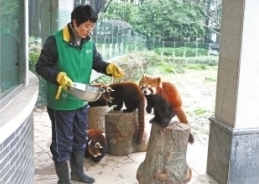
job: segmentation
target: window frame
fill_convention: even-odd
[[[28,0],[24,0],[22,1],[18,0],[19,4],[19,24],[20,32],[18,40],[19,47],[18,54],[18,64],[19,62],[18,69],[19,73],[18,74],[19,80],[19,84],[1,93],[0,94],[0,110],[3,108],[14,99],[25,89],[29,82],[28,75],[28,54],[29,50],[28,45],[28,5],[29,4]]]

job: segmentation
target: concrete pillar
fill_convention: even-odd
[[[210,130],[208,155],[207,166],[207,173],[215,179],[219,184],[245,184],[258,183],[259,179],[259,116],[258,108],[259,104],[259,26],[257,17],[259,17],[259,0],[222,0],[222,18],[220,48],[218,74],[216,100],[215,117],[210,118],[211,123]]]

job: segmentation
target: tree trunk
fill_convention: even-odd
[[[163,130],[158,124],[154,123],[152,125],[148,148],[144,162],[141,163],[137,171],[136,177],[140,184],[184,184],[189,182],[192,176],[192,172],[186,162],[186,155],[190,129],[189,125],[177,122],[171,122],[166,129]]]
[[[148,140],[148,135],[145,130],[144,135],[141,145],[136,143],[137,134],[136,136],[137,130],[137,126],[138,120],[137,111],[134,111],[130,113],[127,113],[119,111],[109,111],[105,116],[105,126],[107,145],[108,148],[107,153],[112,155],[119,156],[126,155],[133,152],[142,152],[147,150]]]
[[[108,106],[100,106],[96,107],[89,107],[88,112],[88,128],[91,129],[96,129],[102,132],[103,134],[105,131],[105,115],[108,111]]]

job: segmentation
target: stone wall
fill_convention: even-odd
[[[7,139],[0,144],[0,184],[13,183],[21,183],[32,184],[34,180],[34,145],[33,114],[31,114],[20,126],[17,130],[12,133]]]

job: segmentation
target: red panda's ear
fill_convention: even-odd
[[[162,82],[161,77],[157,77],[156,79],[157,81],[157,85],[162,88]]]
[[[109,86],[106,88],[106,92],[111,93],[109,92],[116,91],[114,90],[110,87]]]
[[[96,147],[94,148],[101,149],[103,148],[99,142],[96,142],[95,146]]]

